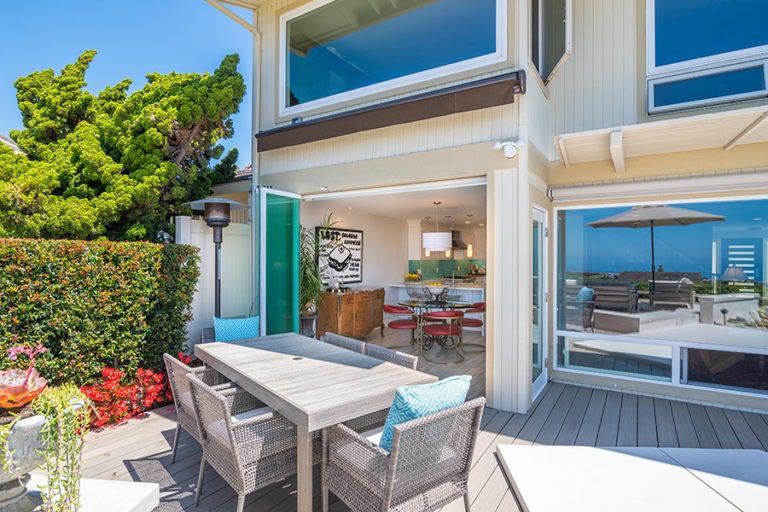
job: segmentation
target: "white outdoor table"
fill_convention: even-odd
[[[768,453],[756,450],[689,449],[683,448],[606,448],[562,446],[525,446],[499,445],[497,451],[523,509],[528,512],[582,511],[599,512],[638,512],[643,511],[666,512],[749,512],[764,511],[768,500]]]
[[[395,390],[400,386],[435,382],[436,377],[295,334],[290,333],[225,343],[218,342],[195,345],[195,353],[197,357],[297,425],[297,511],[310,512],[312,508],[312,432],[387,408],[391,405]]]

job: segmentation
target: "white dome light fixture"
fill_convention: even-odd
[[[436,214],[435,218],[436,222],[436,227],[434,232],[426,232],[422,234],[422,241],[423,249],[428,252],[435,251],[449,251],[452,247],[452,237],[450,232],[439,232],[439,207],[442,202],[437,201],[433,203],[436,209]]]

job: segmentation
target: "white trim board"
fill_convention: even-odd
[[[549,194],[555,204],[576,201],[597,201],[603,199],[626,199],[642,197],[657,197],[667,191],[678,191],[677,194],[697,194],[713,192],[725,194],[746,191],[758,191],[762,189],[768,189],[768,170],[748,172],[715,174],[709,176],[703,176],[653,179],[612,183],[583,185],[579,186],[552,186],[549,190]],[[722,201],[726,200],[753,199],[757,197],[719,197],[711,200]],[[664,201],[664,203],[682,202],[707,202],[703,199],[682,199],[673,201]],[[593,203],[587,208],[606,206]],[[658,204],[658,199],[648,204]]]

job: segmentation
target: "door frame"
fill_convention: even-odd
[[[533,381],[531,387],[531,401],[535,400],[545,387],[549,379],[548,369],[549,343],[549,295],[548,291],[549,281],[549,247],[548,240],[549,236],[548,223],[548,213],[547,209],[538,205],[534,204],[532,208],[532,220],[541,223],[542,229],[541,237],[542,243],[540,248],[541,266],[540,270],[541,276],[541,323],[540,327],[541,331],[541,351],[542,371],[538,378]]]
[[[299,200],[299,216],[300,214],[300,204],[303,197],[299,194],[278,190],[261,186],[257,188],[258,192],[259,208],[259,282],[259,315],[260,319],[259,324],[260,335],[265,336],[267,331],[266,284],[266,256],[267,234],[266,226],[267,216],[267,203],[266,196],[270,194],[285,197],[293,198]]]

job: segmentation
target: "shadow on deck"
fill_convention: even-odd
[[[528,414],[522,415],[487,409],[482,422],[470,477],[470,493],[475,512],[520,510],[495,455],[495,446],[500,443],[562,445],[613,446],[666,446],[671,447],[768,449],[768,416],[754,413],[556,383],[551,383]],[[170,448],[175,426],[175,414],[172,407],[164,407],[149,414],[146,418],[133,420],[121,426],[89,434],[84,456],[83,475],[89,478],[128,480],[160,483],[161,504],[157,511],[197,510],[201,512],[216,510],[226,511],[235,507],[235,493],[209,467],[200,508],[194,509],[194,491],[201,454],[199,446],[185,433],[182,438],[176,463],[171,464]],[[255,492],[247,498],[246,510],[289,512],[296,509],[294,477]],[[463,511],[463,503],[459,500],[445,507],[446,512]],[[348,510],[337,500],[331,507],[332,512]],[[315,502],[318,511],[320,506],[316,467]]]

